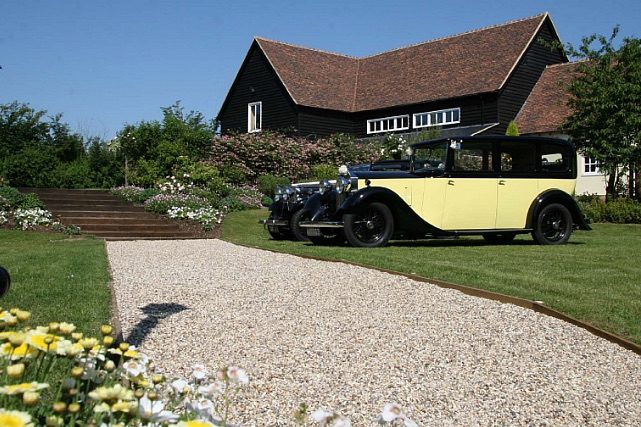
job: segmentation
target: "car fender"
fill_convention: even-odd
[[[303,208],[307,217],[312,221],[318,221],[326,219],[326,215],[327,207],[323,199],[323,194],[317,193],[310,196],[305,203]]]
[[[575,199],[567,193],[561,190],[555,189],[551,189],[542,193],[535,198],[530,207],[528,213],[527,228],[533,228],[537,217],[540,211],[547,205],[551,203],[558,203],[566,206],[572,215],[573,223],[583,230],[592,230]]]
[[[373,202],[381,202],[388,206],[392,212],[394,219],[396,229],[401,230],[411,230],[432,231],[434,228],[417,215],[414,211],[398,194],[391,190],[383,187],[367,187],[351,194],[339,207],[336,214],[337,218],[342,218],[343,214],[353,213]]]

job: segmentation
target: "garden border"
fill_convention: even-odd
[[[408,278],[419,282],[431,284],[443,288],[457,290],[468,295],[515,305],[524,308],[564,321],[579,327],[599,337],[607,340],[641,356],[641,346],[635,343],[617,335],[606,331],[586,322],[580,320],[556,310],[549,308],[542,303],[525,299],[485,290],[424,277],[419,275],[381,268],[340,259],[331,259],[307,255],[293,254],[285,252],[232,242],[224,239],[220,239],[230,243],[245,247],[263,250],[275,253],[286,254],[306,259],[330,262],[336,262],[374,270]]]

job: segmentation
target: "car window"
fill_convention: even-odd
[[[416,147],[414,149],[414,170],[417,172],[423,172],[431,170],[444,170],[445,168],[447,151],[447,143],[441,143],[432,145]]]
[[[571,162],[570,151],[565,147],[556,144],[546,143],[541,143],[541,170],[544,172],[567,172],[570,170]]]
[[[501,172],[506,173],[520,174],[523,173],[534,173],[536,170],[536,145],[522,141],[502,141],[500,144],[500,162]]]
[[[475,172],[489,172],[494,171],[492,157],[492,144],[487,142],[469,141],[457,142],[453,141],[450,146],[453,150],[452,171]]]

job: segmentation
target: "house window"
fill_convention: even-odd
[[[583,161],[584,165],[583,170],[583,175],[596,175],[601,173],[599,169],[600,165],[599,161],[594,158],[587,157],[583,157]]]
[[[447,125],[460,123],[460,108],[449,109],[429,112],[413,114],[413,128],[421,128],[435,126]]]
[[[409,115],[404,115],[400,116],[396,116],[378,119],[372,119],[367,121],[367,134],[390,132],[392,131],[405,130],[409,129]]]
[[[262,102],[248,103],[248,132],[257,132],[261,131],[262,121]]]

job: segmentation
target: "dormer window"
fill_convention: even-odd
[[[258,102],[248,103],[248,133],[256,132],[260,132],[262,127],[262,102]]]

